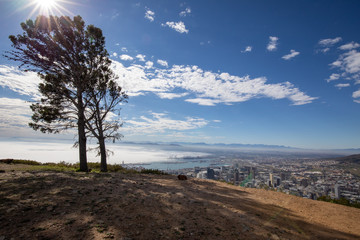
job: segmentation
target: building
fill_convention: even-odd
[[[269,178],[269,186],[272,187],[274,186],[274,176],[271,172]]]
[[[239,184],[239,170],[236,168],[234,171],[234,184],[237,185]]]
[[[215,171],[211,168],[207,168],[207,178],[210,179],[215,179]]]

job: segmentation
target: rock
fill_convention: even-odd
[[[185,175],[181,175],[181,174],[177,176],[179,180],[187,180],[187,176]]]

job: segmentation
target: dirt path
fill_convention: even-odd
[[[0,239],[121,239],[125,240],[136,239],[360,239],[360,210],[330,203],[309,200],[270,191],[241,188],[218,182],[193,179],[181,182],[174,176],[115,174],[92,174],[71,173],[6,171],[0,174]]]

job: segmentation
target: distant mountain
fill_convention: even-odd
[[[164,146],[168,145],[174,147],[182,146],[207,147],[230,148],[238,148],[260,150],[270,150],[289,151],[310,152],[327,153],[331,153],[335,156],[344,156],[349,155],[360,154],[360,148],[342,149],[312,149],[298,148],[289,146],[279,145],[254,144],[228,143],[230,144],[222,143],[217,143],[211,144],[203,142],[151,142],[147,141],[139,142],[123,141],[119,144],[142,145]]]

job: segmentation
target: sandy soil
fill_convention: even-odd
[[[180,181],[174,176],[145,175],[135,174],[117,174],[75,173],[10,171],[4,164],[0,164],[0,169],[5,170],[0,175],[0,240],[15,239],[120,239],[124,240],[137,239],[360,239],[360,209],[352,208],[329,203],[310,200],[271,191],[242,188],[219,182],[195,179]]]

